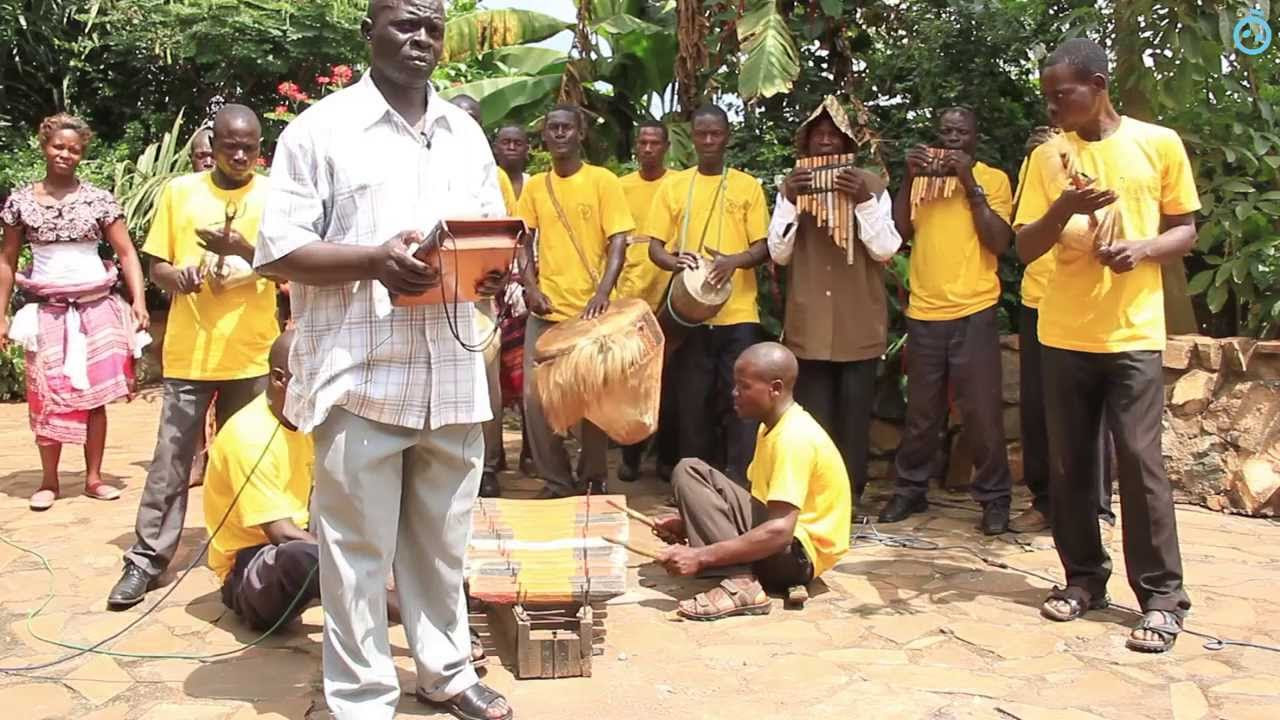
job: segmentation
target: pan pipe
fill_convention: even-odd
[[[930,162],[924,175],[915,177],[912,184],[911,193],[911,218],[915,219],[919,206],[926,203],[951,197],[955,194],[958,188],[958,179],[952,175],[944,175],[941,164],[948,151],[942,148],[927,148]]]
[[[625,512],[625,495],[598,495],[546,500],[476,498],[472,513],[472,535],[464,565],[471,598],[495,604],[545,605],[571,603],[591,604],[605,601],[626,592],[628,552],[625,547],[606,541],[605,537],[624,542],[628,539],[629,520]]]
[[[853,153],[799,158],[796,167],[810,169],[813,174],[812,188],[807,192],[799,195],[797,199],[797,210],[807,212],[815,218],[819,226],[828,231],[836,245],[845,251],[847,263],[852,264],[854,257],[854,241],[856,237],[855,200],[836,191],[834,182],[841,171],[855,167]]]

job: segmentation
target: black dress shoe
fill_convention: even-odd
[[[1006,501],[991,501],[983,505],[983,511],[980,526],[983,533],[989,536],[999,535],[1008,531],[1010,520],[1010,503]]]
[[[124,609],[137,604],[144,598],[151,580],[150,576],[138,566],[130,562],[126,562],[121,578],[114,586],[109,594],[107,603],[109,608],[116,609]]]
[[[480,481],[479,496],[487,498],[495,498],[500,497],[501,489],[495,472],[484,472]]]
[[[589,484],[590,494],[595,495],[602,495],[607,494],[607,488],[605,479],[590,481]]]
[[[927,498],[923,495],[911,496],[899,494],[895,494],[879,514],[878,522],[885,523],[895,523],[906,519],[911,515],[925,511],[928,507]]]

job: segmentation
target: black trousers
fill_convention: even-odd
[[[1008,465],[1003,426],[1001,359],[995,307],[965,317],[942,321],[906,320],[909,337],[907,348],[908,397],[906,425],[902,442],[896,457],[896,494],[922,497],[927,491],[930,478],[942,476],[944,458],[943,435],[949,413],[947,386],[951,379],[968,438],[972,445],[976,471],[971,494],[979,503],[1010,502],[1012,479]]]
[[[1160,351],[1136,351],[1104,354],[1079,352],[1046,347],[1043,353],[1045,377],[1053,379],[1045,385],[1051,461],[1050,504],[1053,536],[1069,585],[1082,588],[1095,598],[1103,595],[1112,570],[1111,559],[1101,543],[1097,520],[1098,488],[1093,470],[1100,452],[1098,426],[1105,421],[1115,439],[1123,530],[1123,547],[1129,583],[1143,610],[1164,610],[1184,616],[1191,604],[1183,586],[1182,567],[1171,488],[1163,464],[1161,441],[1163,403],[1162,360]]]
[[[1043,349],[1038,338],[1038,310],[1022,305],[1020,312],[1020,420],[1022,443],[1024,480],[1033,497],[1032,507],[1047,515],[1050,511],[1050,459],[1044,388],[1054,379],[1045,377],[1042,363]],[[1100,423],[1098,428],[1101,438],[1098,445],[1101,451],[1096,463],[1099,502],[1098,515],[1114,525],[1115,518],[1111,508],[1114,448],[1112,438],[1105,428],[1105,423]]]
[[[734,412],[732,398],[734,364],[742,351],[761,340],[763,331],[756,322],[723,326],[701,326],[692,329],[671,358],[676,379],[677,447],[681,458],[699,458],[720,470],[739,483],[746,484],[746,470],[753,456],[758,422],[740,419]]]
[[[795,390],[795,398],[822,426],[832,438],[840,452],[852,485],[855,499],[861,496],[868,482],[867,465],[870,424],[874,400],[874,390],[878,357],[862,361],[836,362],[799,359],[799,375]]]
[[[291,620],[320,598],[318,544],[296,540],[277,545],[269,544],[242,549],[237,553],[233,568],[224,582],[221,593],[224,604],[242,617],[251,628],[262,631],[272,628],[279,622]]]

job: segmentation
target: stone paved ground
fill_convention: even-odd
[[[674,582],[636,556],[631,593],[610,610],[608,643],[591,679],[516,682],[501,665],[489,668],[488,680],[511,698],[521,718],[772,718],[870,715],[879,718],[1177,718],[1280,719],[1280,654],[1237,648],[1212,653],[1186,635],[1170,657],[1144,656],[1122,649],[1129,617],[1113,610],[1061,626],[1039,620],[1036,607],[1048,588],[1045,582],[985,564],[962,549],[925,552],[866,545],[852,550],[802,613],[775,608],[770,616],[701,624],[673,620],[674,598],[686,596],[697,583]],[[304,718],[320,699],[319,612],[314,608],[285,633],[245,652],[214,661],[88,657],[27,675],[0,675],[0,715],[16,718],[142,719]],[[80,457],[65,459],[67,497],[44,515],[28,512],[25,501],[38,482],[38,460],[26,427],[24,406],[0,405],[0,535],[46,554],[56,572],[53,600],[34,624],[37,633],[71,642],[95,641],[123,627],[142,612],[107,613],[103,597],[116,578],[120,552],[131,540],[134,511],[153,442],[159,402],[153,393],[128,406],[113,406],[105,470],[126,489],[123,499],[110,505],[79,497]],[[1178,514],[1194,610],[1192,628],[1280,646],[1274,599],[1280,588],[1280,525],[1183,508]],[[254,637],[221,606],[211,572],[198,567],[156,613],[111,646],[115,651],[182,655],[225,652]],[[40,663],[64,652],[31,636],[24,618],[48,593],[48,579],[33,558],[0,544],[0,667]],[[1018,568],[1057,575],[1057,561],[1045,537],[1021,538],[1021,544],[981,539],[972,526],[977,517],[961,497],[938,496],[956,507],[938,507],[920,520],[883,531],[915,534],[944,545],[962,543]],[[628,489],[633,506],[652,511],[664,500],[664,485],[648,479]],[[402,632],[392,631],[403,686],[412,687],[412,669]],[[184,568],[205,537],[202,529],[189,529],[177,564]],[[200,491],[193,492],[187,526],[200,528]],[[432,716],[408,697],[399,706],[403,717]],[[1133,603],[1121,578],[1111,588],[1119,602]],[[884,489],[874,487],[868,508],[877,509]],[[637,526],[639,543],[658,545]],[[529,481],[508,480],[511,487],[530,488]]]

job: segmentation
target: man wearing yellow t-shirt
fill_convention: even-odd
[[[1067,134],[1040,147],[1032,155],[1016,221],[1018,255],[1027,263],[1054,249],[1057,265],[1040,306],[1039,333],[1042,344],[1051,459],[1050,504],[1053,537],[1066,574],[1066,589],[1055,590],[1040,608],[1046,618],[1067,622],[1106,604],[1111,565],[1096,522],[1097,493],[1089,466],[1099,453],[1097,428],[1104,418],[1116,444],[1126,572],[1144,616],[1125,641],[1130,650],[1161,653],[1172,648],[1191,604],[1184,587],[1171,487],[1162,462],[1161,431],[1163,406],[1162,353],[1166,343],[1161,263],[1184,257],[1197,238],[1194,214],[1201,208],[1190,161],[1175,131],[1117,114],[1109,99],[1109,64],[1104,50],[1088,39],[1066,41],[1046,59],[1040,78],[1051,121]]]
[[[906,311],[909,342],[906,353],[908,388],[906,428],[896,458],[896,493],[879,515],[880,522],[896,522],[927,508],[928,481],[939,473],[938,460],[943,456],[942,437],[948,417],[947,386],[950,381],[973,452],[976,470],[971,494],[983,506],[980,528],[992,536],[1007,531],[1012,483],[1004,441],[1001,366],[996,308],[1000,294],[996,258],[1007,249],[1013,234],[1008,223],[1012,201],[1009,180],[1003,172],[975,160],[978,132],[975,114],[966,108],[949,108],[939,116],[939,146],[945,151],[940,172],[958,180],[959,193],[912,206],[912,181],[930,172],[927,148],[920,146],[908,152],[905,176],[892,210],[902,240],[912,244],[909,267],[910,301]]]
[[[1019,402],[1023,479],[1032,496],[1031,507],[1010,520],[1010,530],[1019,533],[1043,532],[1051,526],[1049,518],[1049,452],[1047,422],[1044,401],[1043,353],[1038,334],[1039,303],[1053,274],[1055,252],[1051,250],[1026,266],[1021,284],[1021,304],[1019,316],[1019,361],[1020,387]],[[1103,443],[1101,455],[1096,464],[1099,486],[1099,521],[1106,523],[1105,534],[1115,525],[1115,516],[1111,509],[1111,481],[1112,475],[1110,442]],[[1038,127],[1029,138],[1026,150],[1028,154],[1019,172],[1017,189],[1014,194],[1014,210],[1015,216],[1025,183],[1032,151],[1055,135],[1056,131],[1048,127]],[[1109,440],[1109,434],[1100,426],[1099,430]]]
[[[316,538],[310,533],[308,508],[313,482],[314,447],[310,434],[299,432],[284,416],[285,393],[291,377],[287,362],[293,332],[281,335],[271,349],[268,389],[235,415],[221,428],[212,445],[204,489],[204,522],[211,539],[207,562],[222,582],[221,600],[255,629],[267,630],[286,617],[295,617],[321,596],[317,571],[319,552]]]
[[[214,405],[218,427],[265,389],[269,348],[279,334],[274,283],[253,273],[250,266],[267,193],[268,177],[255,175],[262,131],[256,115],[244,105],[227,105],[218,112],[213,125],[214,170],[173,179],[163,191],[143,251],[152,258],[150,279],[173,296],[163,348],[164,398],[155,453],[149,468],[136,519],[136,541],[124,557],[124,572],[108,596],[109,607],[125,608],[142,600],[149,584],[165,571],[179,544],[188,498],[188,481],[209,406]],[[231,230],[223,232],[229,217]]]
[[[521,395],[523,380],[521,368],[527,310],[523,302],[523,291],[517,266],[503,298],[510,309],[508,316],[501,324],[501,352],[500,391],[504,405],[515,404],[521,413],[522,440],[519,467],[522,472],[530,476],[535,475],[528,438]],[[517,215],[518,201],[529,177],[525,172],[528,164],[530,147],[526,128],[519,124],[508,124],[499,127],[492,146],[492,150],[499,169],[498,178],[507,214],[512,217]],[[505,453],[498,468],[506,470]]]
[[[641,232],[650,238],[650,259],[667,273],[710,263],[707,281],[718,286],[731,281],[733,289],[727,302],[708,323],[691,329],[668,358],[676,379],[678,455],[683,458],[700,458],[744,484],[756,437],[757,421],[737,417],[730,404],[734,364],[743,350],[763,338],[756,301],[757,291],[755,268],[767,260],[768,206],[759,180],[727,166],[725,158],[731,128],[725,111],[714,105],[705,105],[692,114],[693,141],[698,160],[697,167],[670,174],[656,195]]]
[[[643,228],[654,198],[669,173],[666,164],[666,155],[670,147],[668,131],[662,123],[649,121],[638,125],[633,149],[639,170],[620,178],[621,184],[637,228]],[[670,281],[670,273],[660,268],[649,258],[648,238],[636,232],[629,240],[624,267],[615,292],[618,297],[635,297],[646,301],[657,314]],[[662,394],[656,442],[659,455],[658,464],[659,475],[668,479],[676,461],[674,443],[674,399],[671,395],[673,385],[670,373],[663,372]],[[629,482],[637,479],[644,450],[649,440],[622,448],[622,462],[618,469],[618,479]]]
[[[678,604],[678,614],[691,619],[713,620],[731,616],[768,614],[772,605],[764,590],[787,591],[789,602],[802,603],[807,597],[806,584],[836,564],[849,547],[853,496],[842,456],[821,425],[792,398],[799,365],[791,351],[778,343],[761,343],[744,350],[735,364],[733,399],[737,413],[761,424],[754,455],[748,470],[749,491],[699,459],[682,459],[672,478],[679,515],[657,520],[654,533],[674,544],[659,553],[658,559],[672,575],[690,576],[709,571],[729,575],[719,586]]]
[[[582,162],[581,146],[585,125],[579,108],[562,104],[545,115],[543,141],[552,158],[552,169],[529,179],[519,200],[518,215],[537,235],[537,262],[528,248],[521,269],[529,315],[525,333],[524,378],[532,378],[532,364],[538,339],[557,323],[579,317],[591,319],[605,312],[624,261],[626,237],[635,227],[617,177],[604,168]],[[575,492],[574,476],[563,439],[553,432],[547,420],[537,391],[524,392],[525,416],[534,462],[545,485],[542,497],[565,497]],[[585,420],[580,425],[581,448],[577,477],[579,484],[589,484],[592,492],[604,492],[608,439],[601,430]]]

